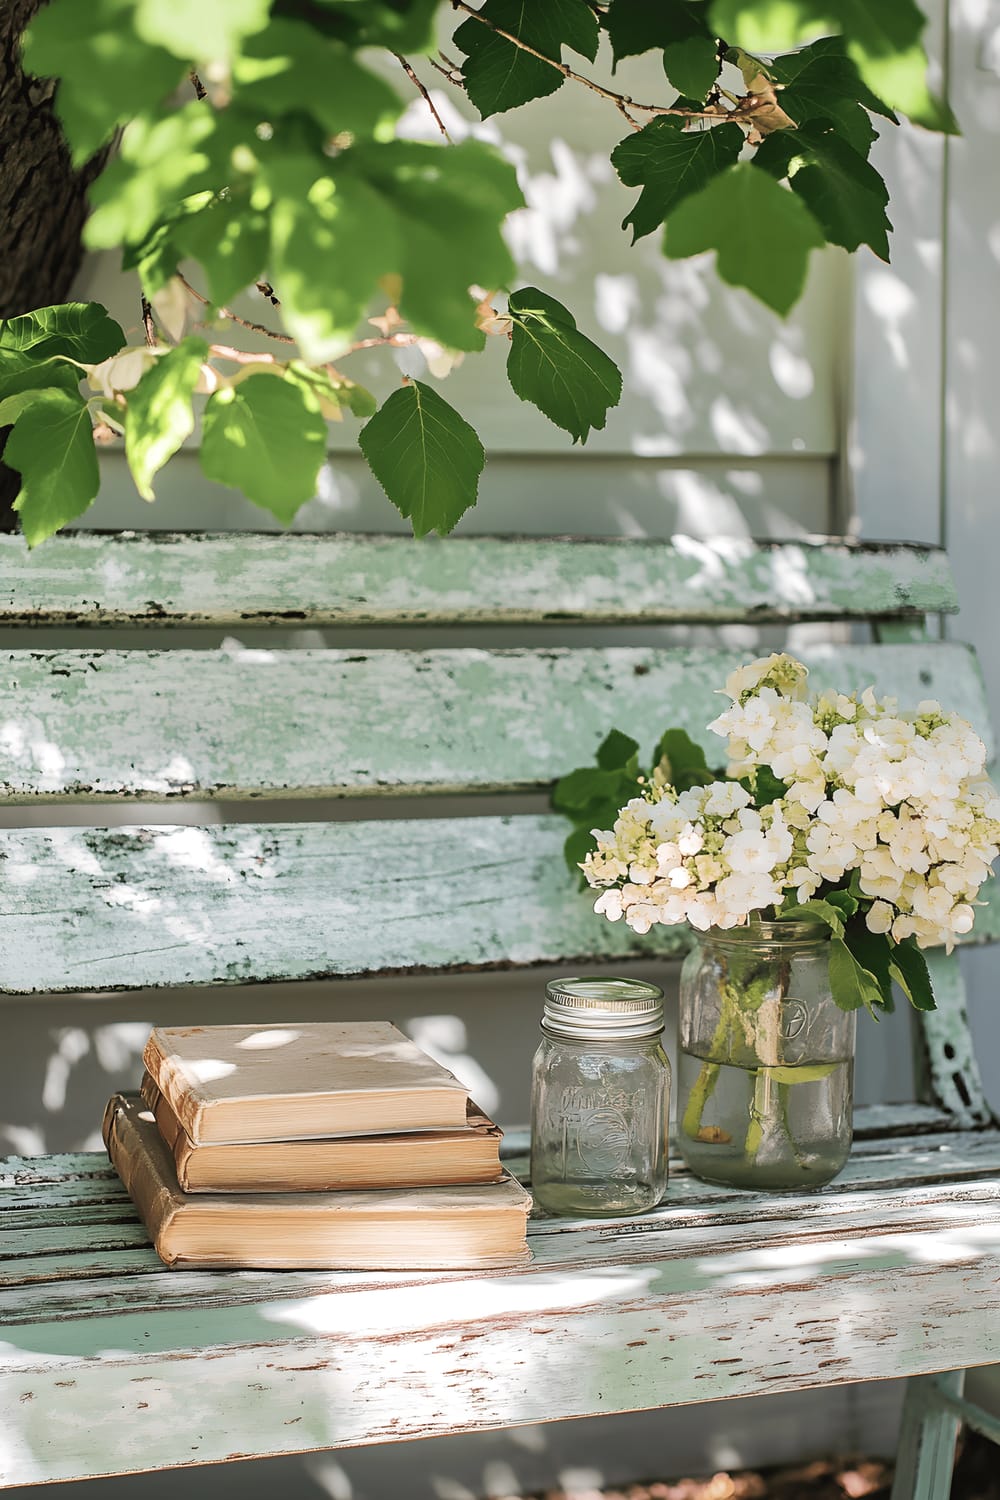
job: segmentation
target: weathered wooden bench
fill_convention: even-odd
[[[25,648],[2,656],[0,781],[9,804],[424,794],[426,818],[134,828],[16,828],[0,842],[0,991],[14,994],[109,991],[554,962],[567,965],[681,951],[684,932],[660,929],[644,940],[594,917],[563,865],[561,821],[543,812],[504,812],[506,793],[544,791],[556,775],[589,755],[612,721],[648,744],[668,721],[703,739],[725,671],[749,653],[706,644],[549,646],[553,628],[840,621],[833,643],[802,651],[819,680],[945,700],[989,734],[981,682],[970,650],[929,638],[924,617],[957,607],[943,554],[898,546],[472,539],[416,544],[407,539],[313,536],[77,536],[60,537],[29,557],[18,538],[0,538],[0,623],[25,626]],[[521,1271],[471,1276],[163,1271],[115,1177],[100,1154],[13,1159],[0,1163],[0,1476],[4,1485],[157,1469],[904,1375],[911,1377],[896,1495],[945,1496],[959,1417],[992,1427],[961,1401],[962,1369],[1000,1360],[1000,1143],[972,1056],[956,959],[934,957],[940,1011],[921,1020],[920,1103],[860,1110],[855,1156],[839,1181],[815,1195],[758,1197],[704,1186],[678,1170],[663,1208],[640,1218],[598,1223],[540,1220],[532,1228],[533,1263]],[[66,624],[105,627],[335,626],[404,628],[409,649],[50,649],[28,629]],[[422,648],[421,629],[436,624],[533,627],[533,649]],[[435,795],[493,794],[485,816],[435,817]],[[997,906],[981,913],[976,940],[997,936]]]

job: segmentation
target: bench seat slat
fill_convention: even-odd
[[[818,1194],[783,1196],[770,1220],[753,1215],[762,1201],[744,1193],[697,1213],[678,1204],[617,1226],[542,1221],[531,1234],[534,1264],[509,1272],[418,1276],[157,1272],[97,1280],[80,1264],[81,1280],[38,1282],[4,1292],[0,1396],[6,1416],[0,1483],[13,1484],[371,1442],[827,1384],[839,1378],[886,1378],[1000,1358],[1000,1189],[996,1181],[913,1186],[901,1161],[894,1188],[853,1192],[834,1185]],[[970,1149],[992,1149],[1000,1165],[1000,1136],[969,1137]],[[192,1378],[198,1379],[198,1407],[190,1406]],[[150,1252],[123,1250],[114,1255],[140,1259]],[[60,1314],[69,1293],[76,1316]]]
[[[593,647],[542,651],[465,649],[357,652],[339,650],[190,652],[13,652],[0,657],[0,792],[11,799],[98,799],[126,795],[149,798],[349,795],[541,788],[576,764],[588,762],[611,725],[634,734],[648,755],[662,730],[672,724],[687,729],[717,764],[725,756],[724,742],[705,728],[727,702],[717,692],[728,673],[751,653],[709,648]],[[815,684],[852,692],[875,682],[880,691],[896,693],[904,707],[935,697],[969,719],[984,737],[991,735],[981,675],[971,649],[957,643],[899,645],[828,645],[802,652]]]
[[[656,927],[643,937],[593,914],[591,892],[578,892],[561,854],[568,825],[553,814],[525,816],[306,824],[6,831],[0,854],[0,992],[22,994],[113,990],[322,978],[369,973],[681,955],[691,942],[687,927]],[[990,881],[991,906],[979,914],[972,938],[985,941],[996,931],[1000,902]]]
[[[744,539],[650,541],[577,539],[461,538],[415,544],[407,537],[332,535],[279,535],[89,534],[63,534],[29,555],[21,537],[0,536],[0,624],[131,623],[194,625],[596,621],[660,623],[889,617],[956,610],[957,600],[946,556],[940,549],[897,544],[757,543]]]

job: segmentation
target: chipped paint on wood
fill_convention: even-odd
[[[208,1273],[164,1271],[149,1250],[108,1247],[98,1280],[84,1230],[77,1262],[57,1248],[50,1257],[55,1280],[33,1280],[43,1257],[32,1255],[5,1264],[11,1283],[1,1302],[0,1400],[6,1413],[0,1483],[19,1484],[492,1428],[521,1423],[904,1375],[1000,1358],[1000,1135],[953,1136],[956,1153],[992,1154],[992,1179],[929,1181],[925,1144],[890,1142],[885,1156],[896,1164],[892,1184],[875,1188],[861,1160],[819,1194],[762,1197],[696,1185],[685,1203],[671,1198],[656,1212],[614,1224],[543,1220],[530,1228],[533,1264],[508,1272],[477,1274]],[[53,1174],[66,1183],[64,1163]]]
[[[724,741],[705,727],[721,712],[720,685],[748,653],[713,648],[590,648],[541,651],[458,649],[411,651],[284,650],[11,652],[0,655],[0,791],[9,798],[226,797],[343,795],[543,788],[573,766],[590,761],[611,724],[636,736],[648,754],[665,726],[683,727],[704,745],[712,763],[724,762]],[[896,693],[904,707],[935,696],[971,721],[992,745],[982,679],[972,651],[959,643],[934,645],[827,645],[801,652],[816,686],[854,691],[874,682],[880,691]]]
[[[281,624],[584,621],[663,623],[860,618],[953,611],[958,605],[946,556],[940,549],[897,544],[757,543],[741,538],[646,540],[467,538],[415,541],[404,537],[333,535],[193,535],[157,533],[110,535],[66,533],[30,554],[19,536],[0,536],[0,620],[11,623]]]
[[[593,893],[579,891],[561,856],[566,824],[555,816],[526,816],[274,825],[238,825],[6,830],[0,852],[4,897],[0,918],[0,993],[37,993],[296,980],[389,971],[493,967],[675,955],[686,952],[692,938],[686,926],[655,928],[645,937],[593,915]]]

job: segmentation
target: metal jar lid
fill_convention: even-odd
[[[543,1031],[549,1034],[579,1039],[608,1040],[638,1039],[658,1035],[664,1028],[662,990],[654,984],[632,979],[583,976],[550,981],[546,987],[546,997],[541,1024]]]

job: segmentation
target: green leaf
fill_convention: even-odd
[[[156,106],[178,86],[186,72],[184,64],[167,50],[142,39],[134,29],[135,0],[52,0],[35,16],[24,37],[24,69],[30,74],[60,78],[55,107],[71,146],[73,165],[81,165],[109,138],[118,125]]]
[[[619,768],[605,768],[583,767],[570,772],[556,782],[552,794],[552,805],[556,810],[573,815],[585,816],[589,824],[591,820],[591,810],[613,802],[615,814],[623,803],[617,801],[622,781]]]
[[[183,342],[160,357],[128,394],[125,442],[126,458],[138,491],[145,500],[152,501],[155,497],[152,485],[153,476],[181,446],[194,427],[192,399],[209,348],[206,340],[189,336]]]
[[[682,131],[683,119],[662,115],[618,144],[611,153],[611,162],[625,186],[642,186],[640,197],[623,222],[623,227],[632,225],[634,242],[657,228],[685,198],[703,188],[711,179],[736,162],[744,143],[743,133],[736,124],[725,124],[706,130]]]
[[[655,749],[653,759],[654,767],[665,761],[664,771],[668,781],[676,790],[681,791],[710,783],[715,778],[707,764],[704,751],[683,729],[671,728],[663,734]]]
[[[603,770],[617,770],[628,765],[638,753],[639,745],[634,739],[617,729],[612,728],[599,747],[597,754],[597,764]]]
[[[76,391],[83,372],[72,363],[59,356],[37,360],[30,354],[0,348],[0,402],[19,393],[38,389],[56,387],[71,393]]]
[[[879,173],[831,127],[817,120],[797,130],[785,129],[770,133],[755,153],[754,164],[777,179],[788,177],[793,191],[801,196],[830,241],[854,252],[862,243],[869,245],[882,260],[889,261],[888,231],[893,228],[884,210],[889,194]]]
[[[216,391],[206,403],[199,456],[205,477],[241,490],[247,498],[271,512],[284,524],[289,525],[300,506],[315,495],[319,470],[325,458],[327,433],[325,421],[297,385],[270,374],[254,374],[234,387]]]
[[[912,938],[893,944],[890,974],[900,986],[914,1008],[920,1011],[931,1011],[937,1008],[926,960]]]
[[[402,100],[389,83],[363,66],[349,47],[323,36],[304,22],[275,16],[262,33],[249,39],[233,64],[233,77],[239,101],[265,113],[269,121],[287,113],[307,111],[331,137],[346,133],[356,136],[388,135],[402,108]]]
[[[839,1064],[835,1062],[798,1066],[766,1066],[755,1070],[760,1074],[777,1083],[792,1085],[817,1082],[829,1076]]]
[[[368,389],[332,371],[329,367],[315,369],[301,361],[293,360],[287,365],[285,378],[299,384],[315,402],[317,407],[328,420],[336,419],[334,413],[327,408],[333,407],[339,411],[346,409],[358,417],[371,417],[377,409],[377,400]]]
[[[827,893],[824,898],[826,902],[840,911],[845,921],[854,916],[858,909],[858,900],[847,890],[834,890]]]
[[[397,218],[378,192],[359,176],[331,164],[328,169],[306,158],[287,157],[268,164],[274,196],[271,217],[271,273],[282,297],[282,312],[286,326],[299,343],[307,362],[320,363],[337,356],[347,347],[376,290],[379,278],[398,269],[401,253]]]
[[[717,272],[724,281],[747,288],[782,316],[790,310],[804,289],[810,251],[825,244],[821,230],[801,199],[749,163],[738,163],[715,177],[701,191],[686,198],[672,214],[665,231],[664,250],[669,258],[681,258],[709,250],[717,251]]]
[[[775,775],[767,765],[760,765],[751,774],[748,787],[757,807],[765,807],[787,795],[788,787],[786,783]]]
[[[886,935],[870,932],[862,915],[856,920],[849,921],[844,934],[844,941],[858,964],[867,971],[878,986],[880,992],[882,1009],[888,1013],[894,1010],[890,971],[892,942]]]
[[[579,867],[595,846],[594,841],[589,829],[581,826],[575,829],[567,836],[563,847],[564,857],[571,872],[580,876],[581,886],[585,886],[586,882],[582,876]]]
[[[418,333],[428,334],[450,349],[473,351],[483,348],[485,337],[475,324],[474,304],[468,290],[473,283],[492,289],[507,285],[515,273],[514,261],[500,231],[504,218],[524,202],[513,166],[488,144],[470,139],[451,147],[403,141],[382,145],[362,145],[343,155],[349,166],[361,173],[380,193],[397,217],[400,248],[394,266],[403,277],[398,309]]]
[[[843,936],[844,924],[842,912],[834,905],[822,899],[815,899],[795,905],[780,908],[777,913],[777,921],[813,921],[821,923],[829,927],[833,935],[839,938]]]
[[[119,324],[111,318],[102,304],[75,302],[49,306],[18,316],[0,320],[0,349],[29,355],[36,361],[63,355],[81,363],[96,364],[116,353],[126,344],[125,336]]]
[[[134,0],[134,29],[143,40],[162,47],[184,61],[222,62],[237,54],[244,39],[268,27],[271,0],[210,0],[206,5],[205,0]]]
[[[861,81],[855,65],[848,55],[842,37],[829,37],[820,39],[797,52],[778,57],[768,64],[768,70],[775,81],[784,85],[780,101],[782,107],[800,128],[815,119],[829,121],[855,150],[866,157],[877,134],[871,123],[869,111],[886,114],[895,121],[896,117]]]
[[[205,289],[216,307],[225,305],[239,292],[256,282],[265,267],[268,254],[268,218],[252,208],[249,193],[240,193],[213,200],[200,212],[182,217],[171,228],[173,263],[170,274],[183,255],[198,260],[205,274]],[[147,271],[140,265],[144,287],[152,291]]]
[[[555,62],[561,62],[563,45],[592,61],[597,53],[599,30],[597,16],[585,0],[533,0],[486,0],[478,12],[483,21],[470,17],[454,34],[455,45],[466,55],[462,72],[467,94],[483,118],[549,94],[560,87],[565,80],[559,69],[531,54],[490,28],[498,27]]]
[[[648,0],[612,0],[605,22],[616,63],[626,57],[654,50],[662,50],[665,73],[681,94],[702,101],[718,77],[719,70],[715,37],[708,24],[708,11],[704,0],[673,0],[670,4],[652,3]]]
[[[512,319],[512,336],[507,362],[508,379],[516,395],[533,404],[556,425],[569,432],[575,441],[585,442],[591,430],[604,428],[608,410],[621,399],[622,375],[613,361],[577,328],[572,314],[556,300],[530,286],[509,296],[508,310]]]
[[[866,1006],[872,1015],[877,1017],[882,1006],[882,995],[879,985],[873,976],[858,963],[842,938],[835,936],[830,939],[829,974],[832,995],[839,1008],[849,1011]]]
[[[710,15],[718,34],[751,52],[780,53],[811,41],[819,34],[842,33],[850,56],[863,82],[883,102],[929,128],[951,131],[957,129],[951,111],[929,93],[926,77],[927,59],[920,42],[927,18],[913,0],[821,0],[771,0],[751,6],[744,0],[711,0]]]
[[[429,386],[414,380],[394,392],[360,432],[359,443],[367,462],[393,505],[412,522],[414,534],[420,538],[432,530],[442,534],[451,531],[464,512],[476,502],[479,478],[485,463],[485,453],[475,430]]]
[[[381,47],[397,52],[433,52],[437,45],[436,22],[439,0],[366,0],[363,5],[350,0],[324,0],[324,8],[349,23],[340,29],[340,35],[354,45]],[[314,7],[309,18],[314,25],[319,21]]]
[[[79,395],[53,389],[29,393],[28,403],[15,415],[9,402],[0,408],[0,422],[17,419],[4,451],[4,462],[21,474],[21,489],[14,502],[28,546],[34,547],[89,508],[99,489],[99,472],[90,413]]]

